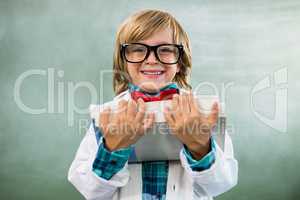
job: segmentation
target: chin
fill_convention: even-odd
[[[159,89],[165,86],[166,84],[167,86],[167,83],[163,83],[151,82],[143,82],[145,83],[141,83],[139,87],[140,87],[144,90],[148,92],[155,92],[159,91]]]

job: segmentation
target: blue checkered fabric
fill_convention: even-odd
[[[98,149],[97,155],[93,163],[93,171],[99,176],[108,180],[115,174],[122,169],[128,160],[132,150],[132,147],[122,149],[115,151],[110,152],[105,146],[105,141],[103,141],[100,145]]]
[[[210,145],[211,149],[209,153],[199,160],[195,160],[190,152],[187,148],[185,144],[183,150],[183,151],[192,170],[195,171],[202,171],[210,168],[211,166],[215,161],[216,147],[215,140],[211,137],[210,141]]]
[[[165,199],[167,182],[168,174],[168,168],[169,164],[168,161],[153,161],[149,162],[142,162],[142,176],[143,184],[142,188],[143,196],[143,200],[158,199],[156,200]]]

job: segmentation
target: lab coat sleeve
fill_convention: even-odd
[[[238,164],[236,159],[234,158],[232,141],[230,137],[226,132],[225,136],[224,151],[220,149],[220,148],[216,143],[216,154],[215,161],[212,166],[208,169],[203,171],[193,171],[189,165],[185,155],[182,150],[180,153],[180,157],[181,163],[189,177],[192,182],[193,188],[194,196],[199,197],[207,196],[211,197],[219,195],[229,190],[237,184],[238,176]]]
[[[129,173],[126,162],[125,167],[115,174],[111,179],[107,180],[98,176],[93,172],[92,167],[93,163],[95,159],[98,147],[95,136],[94,128],[91,126],[86,133],[78,149],[74,159],[69,170],[68,175],[68,179],[83,196],[87,199],[91,200],[95,199],[100,200],[111,200],[118,195],[118,188],[126,185],[129,179]]]

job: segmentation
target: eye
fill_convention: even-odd
[[[147,51],[146,47],[145,47],[141,45],[135,44],[130,44],[132,45],[128,45],[127,48],[127,52],[130,53],[143,53]]]
[[[137,48],[133,48],[132,51],[135,52],[144,52],[146,50],[144,48],[138,47]]]
[[[176,53],[176,48],[172,46],[163,46],[159,48],[159,53],[165,54],[172,53]]]

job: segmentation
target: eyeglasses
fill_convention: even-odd
[[[146,60],[149,56],[151,51],[154,51],[155,56],[158,61],[164,64],[176,64],[182,55],[183,53],[183,47],[182,45],[174,44],[162,44],[154,46],[150,46],[145,44],[139,43],[132,43],[128,44],[121,44],[121,54],[126,61],[132,63],[140,63]]]

